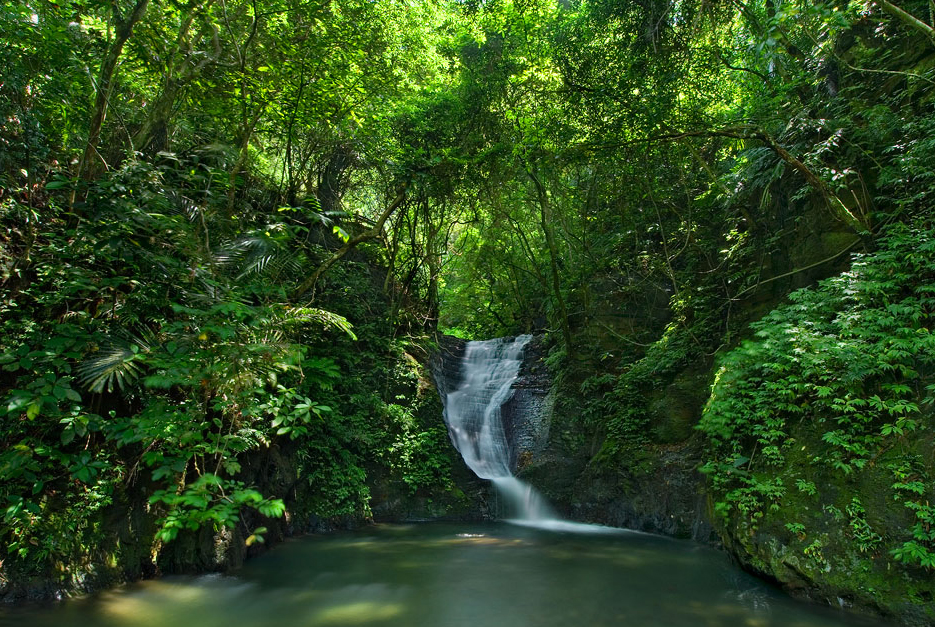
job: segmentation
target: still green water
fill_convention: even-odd
[[[287,541],[230,576],[169,577],[128,586],[43,609],[0,610],[0,624],[43,627],[337,627],[342,626],[403,627],[682,627],[821,627],[883,624],[861,621],[840,612],[795,601],[733,567],[723,553],[691,543],[624,531],[587,533],[533,529],[507,524],[434,524],[380,525],[360,532],[308,537]]]

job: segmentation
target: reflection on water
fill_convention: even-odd
[[[576,627],[580,626],[689,627],[841,627],[848,625],[881,625],[827,609],[795,602],[730,565],[722,553],[692,544],[649,535],[602,528],[600,534],[536,529],[503,524],[425,524],[380,526],[359,533],[312,537],[289,541],[249,563],[234,576],[172,577],[133,585],[44,609],[0,610],[0,625],[48,627],[263,627],[276,624],[292,627]]]

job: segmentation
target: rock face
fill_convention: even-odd
[[[502,408],[501,418],[507,440],[510,444],[512,470],[542,492],[562,515],[574,520],[599,523],[714,543],[716,538],[707,516],[707,502],[703,491],[704,479],[698,471],[700,448],[697,438],[689,437],[705,397],[706,385],[699,385],[696,374],[677,381],[660,393],[652,402],[658,417],[654,422],[664,441],[673,443],[651,451],[631,467],[610,469],[591,463],[595,439],[578,420],[577,408],[556,400],[555,389],[545,361],[547,349],[544,336],[535,336],[526,346],[522,365],[510,399]],[[461,381],[460,364],[466,341],[449,336],[438,336],[439,351],[430,360],[441,402]]]
[[[548,443],[550,408],[551,404],[549,395],[551,381],[544,363],[543,340],[541,336],[535,336],[525,347],[522,365],[518,377],[512,386],[513,394],[501,409],[501,418],[506,438],[510,446],[511,458],[511,469],[514,473],[520,471],[545,449]],[[452,336],[440,335],[438,339],[439,351],[432,356],[430,363],[437,389],[443,406],[448,394],[459,386],[462,380],[461,365],[467,341]]]
[[[513,395],[501,410],[501,417],[507,439],[511,446],[512,456],[512,469],[514,473],[520,472],[545,450],[548,444],[552,403],[550,393],[551,379],[545,364],[544,341],[542,336],[534,336],[526,346],[522,365],[517,379],[513,385]]]
[[[702,460],[711,460],[710,443],[695,427],[709,398],[717,367],[712,357],[752,334],[744,325],[775,309],[789,291],[845,270],[849,259],[844,254],[859,242],[855,235],[827,225],[828,217],[809,209],[785,249],[766,260],[764,284],[735,307],[730,330],[721,346],[681,353],[659,329],[661,318],[646,302],[598,303],[609,309],[579,321],[573,331],[579,356],[562,367],[547,420],[548,436],[544,448],[531,448],[529,463],[522,466],[520,477],[539,489],[563,515],[576,520],[603,523],[720,544],[746,569],[777,583],[793,595],[837,608],[885,616],[914,627],[935,624],[935,596],[930,569],[895,564],[886,541],[911,529],[918,539],[931,528],[909,518],[901,501],[894,503],[892,470],[911,459],[919,506],[929,508],[931,488],[922,495],[922,481],[931,486],[933,440],[928,427],[919,427],[900,446],[880,448],[864,470],[835,478],[827,460],[832,417],[810,408],[790,429],[786,465],[769,471],[787,484],[784,496],[753,525],[738,516],[715,515],[706,477],[699,472]],[[793,479],[792,470],[807,469],[812,492],[805,494]],[[626,349],[631,338],[657,350]],[[922,408],[919,421],[931,426],[932,411]],[[613,313],[627,324],[612,327]]]
[[[719,544],[710,520],[703,476],[698,470],[701,457],[701,441],[695,434],[680,442],[649,445],[625,464],[601,463],[599,454],[602,438],[582,425],[579,417],[580,409],[563,398],[551,404],[543,422],[550,426],[549,438],[543,448],[530,453],[528,464],[521,469],[520,476],[540,490],[562,515],[577,521],[590,522],[691,539],[710,544]],[[665,402],[681,405],[691,403],[691,398],[675,397]],[[668,423],[660,420],[659,424],[671,428]]]
[[[460,338],[448,335],[438,334],[436,338],[438,349],[429,356],[429,365],[435,385],[440,397],[443,407],[448,393],[456,389],[461,380],[461,361],[464,355],[467,342]]]
[[[707,498],[704,493],[704,478],[698,471],[699,445],[695,440],[679,446],[667,447],[653,453],[642,466],[634,470],[615,472],[585,470],[576,482],[577,496],[571,504],[572,516],[579,519],[682,538],[688,538],[708,544],[719,544],[708,516]]]

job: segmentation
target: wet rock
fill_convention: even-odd
[[[550,394],[551,378],[546,367],[544,341],[542,336],[534,336],[525,347],[523,361],[517,379],[513,385],[513,395],[504,405],[501,410],[501,418],[507,440],[511,448],[511,466],[514,472],[519,472],[532,463],[545,449],[548,444],[551,409],[551,399]]]

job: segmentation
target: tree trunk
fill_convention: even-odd
[[[439,297],[439,286],[438,282],[441,263],[440,244],[437,239],[443,227],[441,222],[444,218],[445,213],[444,209],[436,210],[438,221],[433,220],[430,203],[426,200],[424,210],[425,255],[428,272],[427,299],[427,306],[428,316],[425,322],[432,329],[437,329],[440,308]]]
[[[248,153],[249,144],[255,128],[265,108],[262,104],[258,108],[253,117],[245,126],[242,130],[242,135],[239,148],[238,157],[229,174],[227,212],[229,217],[233,216],[236,197],[236,179],[239,174],[246,164]]]
[[[139,0],[125,19],[121,17],[115,1],[113,7],[113,18],[116,26],[115,37],[102,62],[93,112],[89,125],[87,144],[78,164],[77,175],[79,179],[90,180],[94,178],[97,168],[90,165],[95,157],[100,158],[97,149],[111,94],[113,90],[115,73],[124,46],[131,35],[134,27],[142,18],[150,0]],[[73,191],[70,204],[74,204],[75,196]]]
[[[575,354],[566,306],[561,291],[558,262],[558,252],[554,236],[554,231],[552,227],[553,218],[547,193],[541,181],[537,175],[534,167],[527,167],[527,173],[536,189],[540,211],[540,219],[549,252],[553,293],[559,310],[561,327],[568,357],[573,358]]]
[[[185,16],[179,28],[175,48],[166,65],[163,89],[153,104],[150,114],[133,136],[133,149],[153,153],[168,149],[168,126],[172,111],[182,91],[201,71],[204,67],[220,58],[221,50],[216,27],[213,27],[214,55],[206,55],[198,64],[187,63],[191,50],[188,41],[190,31],[198,12],[208,10],[215,0],[207,0],[203,5],[198,0],[194,0],[185,8]]]
[[[342,180],[347,170],[352,164],[353,158],[348,146],[341,144],[334,149],[318,182],[317,197],[319,201],[321,211],[326,214],[340,209],[340,204],[344,189]]]

